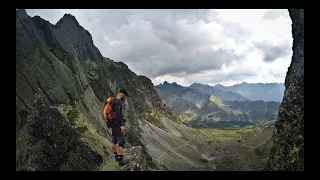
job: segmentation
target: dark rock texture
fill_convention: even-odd
[[[103,163],[103,159],[108,156],[111,150],[110,139],[110,134],[102,117],[105,98],[116,95],[117,89],[126,88],[132,95],[125,103],[124,112],[128,127],[128,145],[142,145],[139,136],[140,128],[137,124],[138,120],[145,116],[144,114],[152,111],[160,100],[149,78],[135,75],[123,62],[115,62],[102,56],[98,49],[94,46],[91,35],[78,23],[74,16],[66,13],[54,26],[38,16],[32,17],[28,16],[25,10],[18,9],[16,13],[16,133],[16,166],[16,170],[95,170]]]
[[[289,9],[289,13],[292,20],[293,48],[293,54],[291,64],[286,75],[285,84],[286,89],[284,95],[283,101],[281,104],[279,113],[275,124],[274,139],[274,144],[271,151],[267,167],[268,170],[277,170],[304,171],[304,9]]]

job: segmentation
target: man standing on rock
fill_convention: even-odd
[[[113,150],[116,161],[119,162],[119,166],[124,164],[123,157],[124,157],[125,141],[124,137],[125,131],[125,120],[123,117],[122,108],[122,104],[124,101],[127,96],[128,98],[128,92],[124,89],[120,89],[117,94],[116,98],[114,98],[113,110],[115,113],[115,117],[112,121],[111,129],[112,131],[112,150]]]

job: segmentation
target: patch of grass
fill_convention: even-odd
[[[25,125],[16,135],[16,159],[25,151],[30,143],[31,136],[29,134],[27,130],[27,128]]]
[[[104,62],[108,63],[109,64],[113,63],[113,61],[111,59],[103,57]]]
[[[224,130],[226,129],[200,129],[198,130],[205,134],[209,136],[219,137],[232,138],[238,138],[240,136],[237,132],[239,131],[235,129],[231,130],[233,129]]]
[[[182,122],[186,122],[189,118],[190,119],[191,116],[186,114],[182,114],[184,115],[181,115],[181,118]]]
[[[221,170],[261,170],[267,162],[269,153],[272,146],[272,140],[269,139],[272,137],[273,127],[262,125],[263,126],[258,125],[242,127],[236,127],[224,129],[208,128],[198,129],[187,127],[182,124],[173,124],[183,134],[183,138],[190,142],[190,145],[195,145],[199,152],[207,153],[210,156],[215,157],[214,163],[218,171]],[[192,159],[189,155],[192,150],[187,147],[183,147],[180,151],[188,158]],[[236,141],[241,140],[241,143]],[[296,147],[295,151],[297,151]]]
[[[169,115],[169,119],[174,122],[180,124],[178,123],[182,123],[181,122],[178,116],[173,114],[174,115]]]
[[[223,102],[221,99],[215,96],[211,95],[210,97],[210,101],[211,101],[216,104],[219,105],[221,105]]]
[[[90,79],[95,80],[93,79],[98,79],[99,77],[99,76],[96,71],[95,71],[91,69],[87,72],[87,75]]]
[[[81,132],[82,138],[81,136],[81,140],[82,140],[88,144],[92,150],[94,150],[103,157],[109,156],[109,154],[112,150],[111,149],[111,143],[93,124],[87,120],[85,116],[77,109],[66,105],[62,104],[57,107],[57,108],[69,121],[73,128],[74,128]]]
[[[115,161],[116,160],[112,157],[108,157],[110,158],[106,161],[107,162],[103,164],[101,168],[102,171],[118,171],[120,168],[119,163]]]
[[[161,120],[155,116],[155,115],[151,113],[147,113],[146,116],[146,120],[156,126],[162,129],[165,129],[165,127]]]
[[[85,61],[85,65],[84,67],[86,71],[85,71],[88,78],[92,80],[98,79],[99,78],[99,74],[98,67],[96,63],[92,61]]]

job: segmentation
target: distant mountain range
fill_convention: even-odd
[[[166,82],[165,83],[161,85],[155,86],[155,89],[165,104],[167,104],[170,109],[177,113],[182,113],[186,111],[190,110],[196,107],[196,106],[200,107],[201,104],[208,99],[209,99],[210,95],[208,94],[197,91],[197,90],[186,87],[181,86],[175,83],[170,84]]]
[[[171,109],[180,115],[187,125],[200,128],[207,127],[216,127],[217,123],[221,124],[221,122],[235,122],[239,124],[238,122],[256,123],[273,120],[275,119],[281,102],[272,101],[268,102],[261,100],[253,101],[235,92],[224,90],[222,85],[213,87],[208,85],[198,84],[193,84],[188,87],[184,87],[176,83],[169,83],[165,81],[164,83],[154,87],[155,89],[164,103]]]
[[[187,124],[193,127],[215,127],[219,124],[221,124],[221,121],[226,121],[234,123],[236,122],[240,122],[253,124],[268,121],[274,120],[276,117],[279,109],[280,103],[272,101],[271,102],[259,101],[223,101],[215,96],[211,96],[209,100],[205,101],[205,103],[193,113],[196,114],[191,118],[190,118]]]
[[[208,85],[198,84],[200,83],[195,83],[189,86],[189,87],[193,89],[195,89],[201,92],[214,95],[218,97],[223,100],[230,101],[251,101],[250,99],[245,97],[240,94],[230,91],[214,87]]]
[[[266,84],[260,83],[250,83],[242,82],[244,83],[234,85],[232,86],[224,86],[220,84],[215,85],[214,88],[226,91],[229,91],[234,92],[254,101],[259,100],[268,101],[272,101],[281,102],[283,98],[285,87],[283,83],[264,83]]]

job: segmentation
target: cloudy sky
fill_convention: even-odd
[[[88,10],[66,9],[58,10],[52,9],[42,10],[26,10],[30,16],[38,15],[54,24],[66,13],[74,15],[80,24],[91,33],[94,43],[99,49],[103,55],[117,61],[121,61],[127,64],[136,74],[148,76],[156,85],[164,81],[175,82],[186,86],[196,82],[205,84],[214,85],[218,83],[228,86],[245,81],[251,83],[284,82],[285,76],[291,60],[292,50],[291,20],[287,10],[247,10],[241,9],[224,10],[220,9],[210,10],[201,9],[175,10],[164,9],[150,10],[129,9],[125,10]]]

